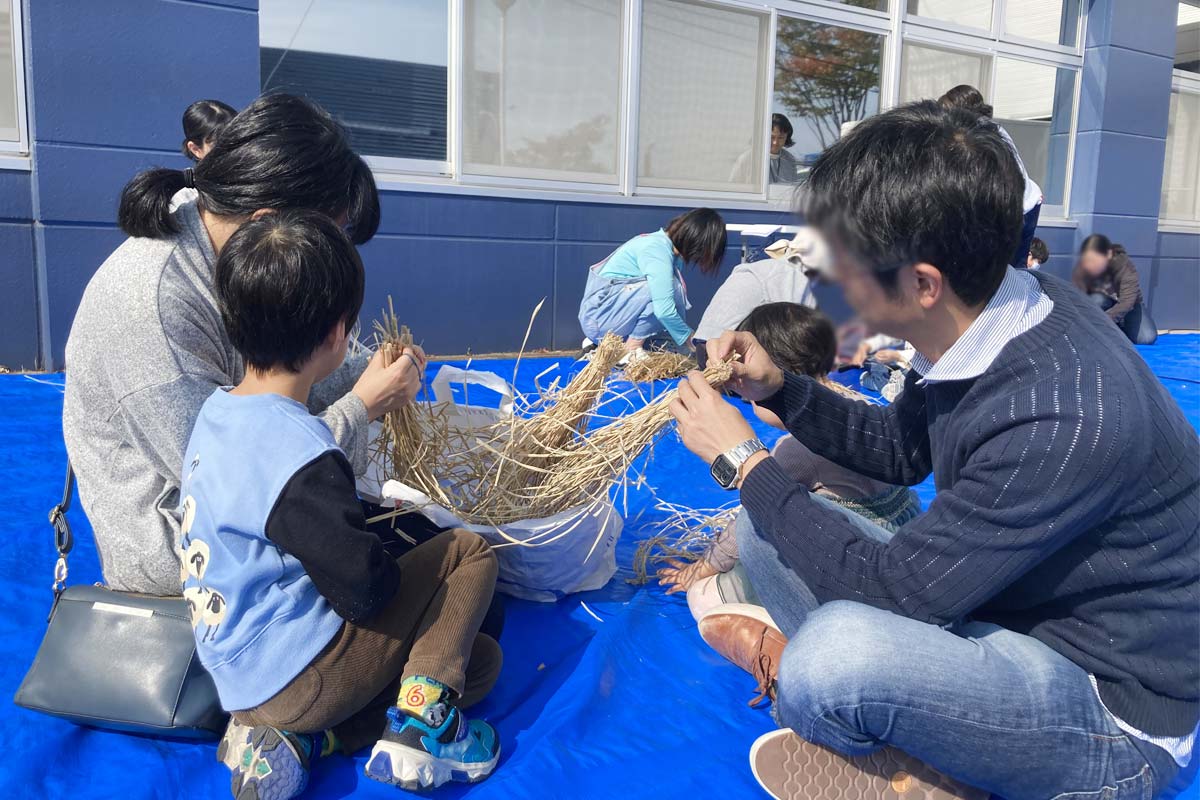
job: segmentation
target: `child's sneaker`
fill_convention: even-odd
[[[290,733],[266,726],[255,726],[237,750],[238,757],[231,781],[231,793],[236,800],[288,800],[299,795],[307,785],[311,763],[318,752],[316,738],[310,735]]]
[[[241,724],[231,715],[224,733],[218,745],[216,753],[217,760],[229,768],[231,772],[236,771],[242,756],[242,746],[246,744],[253,729],[252,726]]]
[[[435,788],[449,781],[472,783],[481,781],[490,775],[498,762],[500,746],[496,731],[486,722],[466,719],[460,710],[447,704],[437,704],[446,714],[439,725],[432,725],[439,715],[428,713],[422,718],[407,714],[397,706],[388,710],[389,723],[380,739],[374,747],[365,769],[365,774],[372,779],[411,791]]]

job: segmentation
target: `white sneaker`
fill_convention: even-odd
[[[629,351],[617,362],[617,366],[621,367],[625,367],[649,357],[644,348],[636,348]]]

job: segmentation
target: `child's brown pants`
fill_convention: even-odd
[[[491,601],[497,574],[496,558],[483,538],[462,529],[443,532],[396,559],[401,571],[399,588],[388,605],[362,626],[345,621],[339,633],[314,661],[273,698],[254,708],[233,713],[242,724],[265,725],[296,732],[316,732],[332,728],[348,754],[376,742],[384,728],[387,709],[396,704],[401,680],[414,675],[429,677],[449,687],[459,696],[455,704],[463,708],[481,700],[495,684],[503,661],[499,643],[478,631]]]

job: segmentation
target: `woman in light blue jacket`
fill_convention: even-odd
[[[671,220],[664,229],[638,236],[625,243],[603,261],[591,267],[579,312],[579,322],[588,341],[597,342],[607,333],[614,333],[625,339],[627,348],[631,353],[640,350],[646,338],[665,331],[680,347],[686,346],[692,332],[684,317],[688,306],[681,269],[686,264],[695,264],[704,275],[718,271],[726,246],[726,228],[722,217],[712,209],[702,208],[689,211]]]

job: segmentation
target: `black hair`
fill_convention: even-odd
[[[1045,264],[1048,260],[1050,255],[1046,243],[1039,238],[1034,237],[1031,242],[1029,251],[1029,255],[1033,257],[1040,264]]]
[[[807,220],[864,266],[873,270],[885,289],[894,293],[898,270],[924,261],[940,270],[956,295],[971,306],[989,300],[1003,279],[1012,252],[1017,248],[1021,231],[1024,182],[1013,153],[993,123],[963,109],[946,109],[931,101],[920,101],[868,118],[824,151],[808,176]]]
[[[208,99],[196,101],[187,107],[182,118],[184,137],[181,147],[183,155],[193,161],[200,161],[187,146],[190,142],[201,146],[214,140],[220,131],[236,114],[236,110],[227,104],[217,100]]]
[[[1092,251],[1108,256],[1112,255],[1125,254],[1127,250],[1121,245],[1111,241],[1108,237],[1102,234],[1094,233],[1085,238],[1081,244],[1079,251],[1081,255],[1085,252]]]
[[[232,343],[249,369],[266,370],[280,367],[292,373],[299,371],[339,322],[350,328],[355,324],[363,301],[364,271],[360,256],[345,232],[328,215],[309,210],[287,210],[268,214],[242,224],[222,248],[214,270],[217,294],[223,323]]]
[[[937,100],[943,108],[961,108],[981,116],[989,118],[993,117],[993,107],[985,101],[981,92],[973,86],[966,84],[960,84],[950,89]]]
[[[118,216],[119,227],[130,236],[164,238],[178,232],[178,225],[170,212],[171,197],[189,184],[198,191],[200,208],[220,216],[243,217],[259,209],[303,208],[318,211],[334,219],[344,216],[350,237],[358,245],[370,240],[379,225],[379,199],[370,169],[351,148],[346,132],[326,111],[306,99],[286,94],[264,94],[228,122],[218,135],[209,154],[189,172],[162,168],[147,170],[135,176],[123,190]]]
[[[727,236],[725,224],[720,214],[710,208],[699,208],[688,211],[674,218],[668,222],[664,230],[685,263],[696,265],[704,275],[715,273],[719,268],[726,248]]]
[[[837,349],[836,331],[830,319],[820,311],[791,302],[773,302],[756,307],[739,326],[738,330],[749,332],[755,337],[774,363],[786,372],[820,378],[829,374],[834,366]]]
[[[773,113],[771,119],[772,128],[778,128],[786,135],[785,147],[792,147],[795,143],[793,137],[794,129],[788,118],[784,115],[780,113]]]

